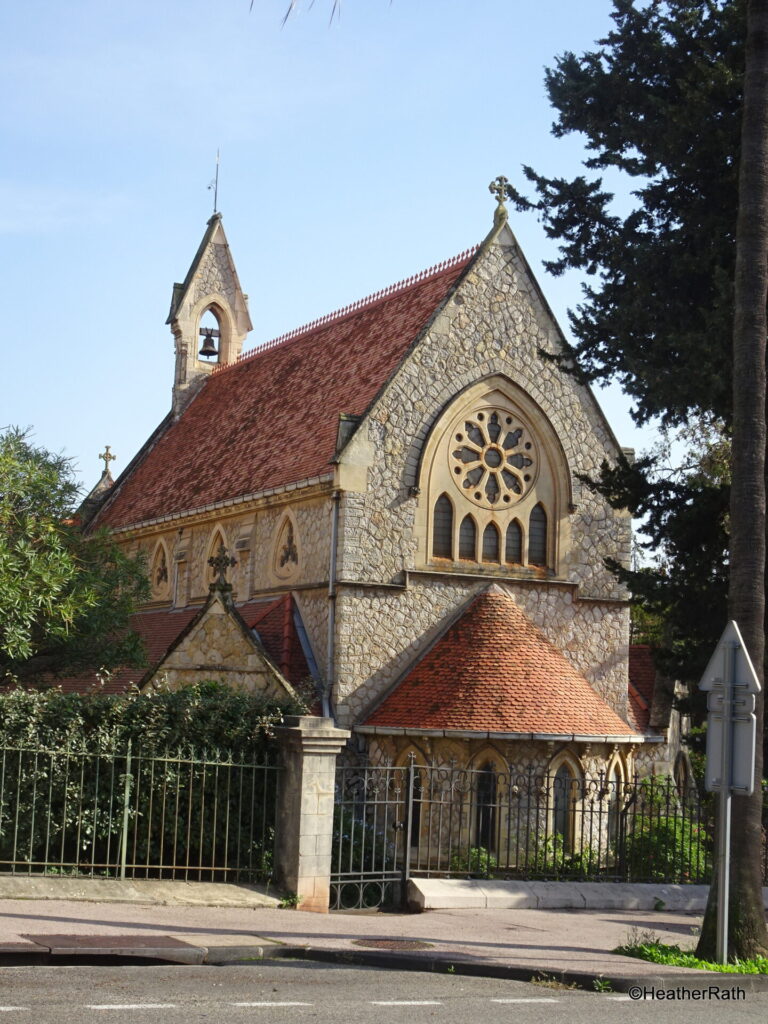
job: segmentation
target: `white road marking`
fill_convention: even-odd
[[[632,1001],[629,995],[608,995],[607,998],[614,1001]]]
[[[530,997],[528,998],[494,998],[490,1000],[491,1002],[505,1004],[539,1003],[556,1003],[560,1000],[550,997]]]
[[[407,1001],[371,1001],[371,1005],[390,1006],[419,1006],[442,1005],[442,1002],[433,1000]]]
[[[262,1001],[260,1002],[232,1002],[227,1005],[238,1007],[282,1007],[305,1006],[313,1006],[314,1003],[293,1001]]]
[[[166,1003],[162,1004],[150,1003],[152,1004],[86,1004],[86,1008],[97,1010],[121,1010],[144,1009],[176,1008],[177,1004]]]
[[[0,1012],[11,1012],[16,1011],[29,1010],[29,1007],[15,1006],[0,1006]]]

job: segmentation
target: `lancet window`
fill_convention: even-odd
[[[150,585],[152,598],[156,600],[162,600],[168,597],[170,593],[169,558],[163,541],[158,541],[152,559],[150,573]]]

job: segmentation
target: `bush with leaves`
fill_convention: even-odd
[[[623,849],[620,854],[628,880],[640,882],[664,881],[670,883],[701,882],[709,881],[711,868],[707,837],[702,827],[676,816],[663,816],[644,819],[636,823],[624,840]]]
[[[484,847],[471,847],[467,850],[455,853],[451,858],[450,866],[452,872],[463,873],[475,877],[488,878],[497,867],[496,857]]]
[[[521,865],[525,878],[577,878],[582,879],[599,876],[600,855],[588,844],[577,850],[569,850],[561,833],[557,833],[540,836],[529,844],[529,848]]]
[[[390,870],[395,868],[396,849],[394,840],[366,817],[363,805],[358,808],[337,803],[334,808],[334,818],[331,862],[333,871],[357,873]]]
[[[129,739],[145,753],[190,748],[198,750],[241,750],[267,746],[275,725],[280,723],[285,715],[306,713],[306,707],[301,701],[288,698],[280,700],[262,694],[233,689],[217,681],[208,681],[173,690],[160,687],[141,692],[134,690],[122,696],[95,692],[85,694],[67,693],[58,688],[37,691],[17,687],[0,694],[0,745],[68,747],[81,750],[123,750]]]
[[[77,521],[78,488],[70,460],[34,445],[26,432],[13,428],[0,432],[0,683],[35,682],[84,670],[143,664],[146,659],[140,637],[129,629],[129,616],[149,594],[146,567],[141,559],[129,557],[104,530],[85,534]]]

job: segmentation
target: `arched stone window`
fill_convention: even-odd
[[[436,501],[434,507],[432,538],[432,555],[436,558],[453,559],[453,506],[447,495],[443,494]]]
[[[522,564],[523,539],[522,530],[519,523],[516,519],[509,523],[506,533],[505,550],[505,562],[512,564]]]
[[[535,566],[547,566],[547,516],[542,504],[537,504],[531,511],[529,522],[528,551],[528,563]]]
[[[565,513],[571,502],[570,476],[561,443],[541,409],[525,392],[501,375],[474,384],[456,397],[436,420],[422,452],[418,483],[421,497],[416,514],[416,533],[419,543],[418,561],[427,568],[431,559],[452,560],[458,570],[460,562],[473,561],[492,569],[524,573],[528,568],[557,574],[563,548],[568,546],[568,519]]]
[[[568,764],[562,763],[555,774],[553,782],[553,813],[553,831],[562,841],[563,850],[568,851],[572,849],[573,831],[572,810],[574,777]]]
[[[284,516],[278,528],[275,539],[273,554],[273,573],[280,580],[288,580],[294,577],[298,572],[300,559],[298,530],[293,515],[289,513]]]
[[[477,531],[475,522],[472,516],[468,514],[464,518],[461,523],[459,534],[459,559],[464,560],[476,561],[477,556]]]
[[[166,600],[170,595],[170,564],[167,550],[163,541],[159,540],[156,545],[151,562],[150,577],[151,595],[154,600]]]
[[[553,837],[555,854],[559,857],[574,851],[577,835],[577,810],[582,796],[581,787],[583,776],[578,760],[567,752],[562,752],[551,764],[549,770],[549,833]]]
[[[198,359],[208,362],[219,362],[221,350],[221,323],[220,318],[215,311],[215,307],[209,305],[200,318],[198,332],[199,336]]]
[[[422,829],[423,820],[427,815],[422,815],[422,808],[428,798],[428,785],[426,774],[428,770],[424,766],[426,760],[422,751],[413,745],[403,751],[398,757],[396,763],[397,768],[407,768],[412,765],[414,769],[411,811],[411,845],[418,857],[418,851]]]
[[[489,852],[496,852],[497,846],[497,774],[495,764],[491,761],[486,761],[477,773],[476,784],[475,834],[475,845],[483,848]]]
[[[500,559],[499,546],[500,548],[498,529],[494,523],[488,523],[483,531],[482,548],[482,561],[489,563],[499,563]]]
[[[229,552],[226,538],[222,529],[217,526],[213,531],[204,557],[203,572],[203,577],[206,588],[216,581],[217,575],[216,571],[209,563],[210,559],[218,556],[221,545]]]
[[[616,845],[620,834],[621,814],[623,803],[623,774],[617,758],[609,768],[605,781],[607,789],[608,837],[610,844]]]

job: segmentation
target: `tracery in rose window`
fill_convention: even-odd
[[[524,497],[534,483],[538,470],[538,458],[534,439],[520,421],[507,410],[487,408],[470,414],[455,432],[454,441],[449,450],[449,463],[454,483],[465,497],[484,508],[501,509],[511,506]]]

